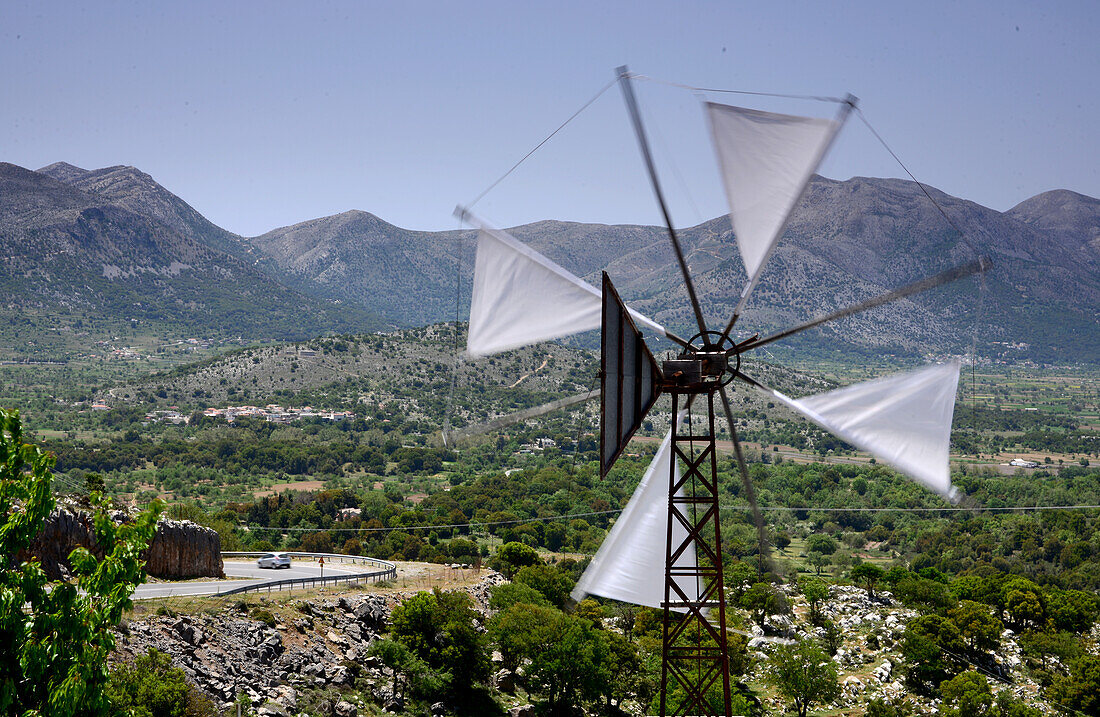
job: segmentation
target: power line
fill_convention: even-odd
[[[1039,511],[1100,509],[1100,504],[1081,504],[1077,505],[1051,505],[991,507],[985,506],[978,508],[963,506],[923,507],[907,507],[901,508],[879,507],[799,507],[777,506],[761,506],[760,510],[789,512],[804,511],[831,512],[906,512],[910,513],[933,512],[1030,512]],[[751,506],[722,506],[720,510],[751,510]]]
[[[355,528],[309,528],[289,527],[283,528],[268,526],[238,526],[252,530],[271,530],[293,532],[383,532],[419,530],[469,528],[474,527],[529,523],[534,522],[546,522],[620,513],[624,509],[611,509],[611,510],[518,519],[498,521],[475,522],[459,524],[426,525],[410,526]]]
[[[284,532],[382,532],[470,528],[538,522],[550,522],[621,513],[623,509],[609,510],[495,521],[480,521],[458,524],[441,524],[387,527],[329,528],[313,528],[249,525],[237,526],[249,530],[270,530]],[[1100,504],[1081,504],[1077,505],[1048,505],[1024,506],[983,507],[979,510],[963,506],[879,508],[873,507],[854,507],[850,508],[810,506],[806,507],[778,506],[760,506],[760,511],[781,512],[838,512],[883,513],[891,512],[914,513],[995,512],[1032,512],[1062,510],[1100,510]],[[752,507],[748,505],[721,505],[719,511],[751,511]]]

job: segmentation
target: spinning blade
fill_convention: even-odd
[[[578,602],[589,594],[661,609],[664,596],[664,585],[654,578],[654,567],[665,561],[666,524],[668,519],[668,484],[672,459],[671,429],[663,441],[628,503],[602,543],[598,551],[572,591],[571,597]],[[681,589],[692,598],[697,598],[702,589],[685,576],[677,579]],[[681,555],[676,567],[689,571],[696,567],[696,553],[692,550]],[[678,544],[686,538],[686,530],[679,522],[672,525],[674,539]],[[677,464],[673,478],[679,483],[681,475]],[[684,497],[685,491],[682,485],[676,494]],[[685,612],[685,608],[674,608],[678,612]]]
[[[949,471],[950,432],[960,368],[958,362],[930,366],[852,385],[825,393],[795,400],[742,375],[744,380],[820,426],[956,504],[962,500],[962,495],[951,483]]]

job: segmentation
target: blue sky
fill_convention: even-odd
[[[61,159],[86,168],[123,164],[138,166],[222,227],[246,235],[354,208],[369,211],[402,227],[431,230],[456,228],[452,207],[472,199],[608,82],[621,63],[640,74],[690,85],[801,94],[860,96],[863,112],[922,181],[1002,211],[1041,191],[1062,187],[1100,197],[1100,2],[768,2],[556,2],[552,3],[358,2],[56,2],[5,0],[0,10],[0,160],[35,168]],[[614,87],[476,206],[487,219],[504,226],[548,218],[606,222],[659,223],[619,90]],[[643,81],[637,86],[677,225],[691,225],[726,211],[696,93]],[[857,120],[849,123],[822,170],[829,177],[900,176],[900,169]],[[709,96],[715,100],[798,113],[832,115],[827,104]]]

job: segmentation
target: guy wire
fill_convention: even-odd
[[[942,206],[936,201],[923,183],[918,180],[884,139],[868,121],[861,108],[854,107],[856,113],[867,128],[929,200],[972,252],[980,264],[978,298],[970,349],[971,387],[970,394],[973,424],[976,432],[978,422],[977,413],[976,382],[977,346],[981,320],[984,314],[984,299],[987,288],[985,272],[988,268],[987,257],[983,255],[961,227],[950,217]]]
[[[508,169],[505,173],[492,183],[472,201],[466,204],[466,209],[471,209],[494,188],[520,166],[524,162],[592,104],[610,88],[618,82],[617,78],[610,81],[605,85],[590,99],[518,161]]]

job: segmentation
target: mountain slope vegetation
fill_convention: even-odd
[[[4,323],[23,340],[8,343],[9,348],[43,356],[39,337],[62,330],[77,331],[97,326],[106,331],[142,326],[143,330],[228,336],[303,338],[325,331],[364,330],[378,325],[366,310],[300,295],[212,245],[210,233],[184,229],[176,217],[162,213],[164,220],[135,212],[127,206],[144,211],[137,200],[115,201],[91,187],[91,191],[9,164],[0,164],[0,244],[4,257],[0,265],[0,282],[5,290]],[[95,173],[56,172],[78,183],[132,177],[131,171]],[[195,213],[191,218],[201,227],[201,217]]]
[[[252,334],[289,338],[370,328],[373,315],[393,328],[454,320],[456,285],[468,302],[476,233],[471,231],[425,232],[402,229],[364,211],[347,211],[244,239],[218,227],[145,174],[129,166],[86,170],[59,162],[34,173],[4,164],[5,195],[0,208],[0,239],[10,258],[3,268],[9,284],[43,311],[95,307],[140,319],[158,313],[199,326],[228,323]],[[1061,363],[1092,362],[1100,352],[1100,200],[1063,190],[1044,192],[1003,213],[929,189],[950,220],[950,224],[913,181],[856,177],[842,182],[816,176],[795,213],[738,327],[742,334],[783,328],[983,255],[993,262],[989,272],[800,336],[786,346],[806,355],[912,356],[967,352],[976,337],[979,351],[989,357]],[[657,227],[542,221],[510,229],[515,236],[594,284],[606,269],[631,305],[675,329],[687,332],[693,320],[664,230]],[[730,316],[745,279],[728,217],[720,217],[680,231],[685,250],[708,319],[720,324]],[[310,315],[309,328],[286,326],[303,313]]]

